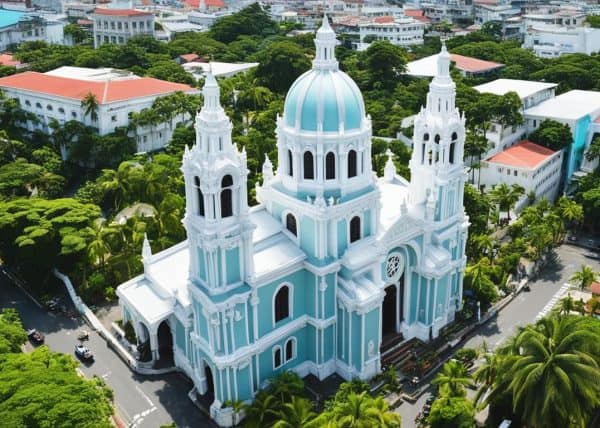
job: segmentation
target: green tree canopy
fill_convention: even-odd
[[[560,150],[570,145],[573,138],[569,126],[550,119],[547,119],[540,123],[539,127],[529,135],[529,139],[534,142],[550,149],[555,150]]]
[[[256,70],[256,76],[260,84],[275,92],[282,93],[288,90],[293,82],[304,72],[310,68],[311,63],[304,50],[296,44],[290,41],[282,41],[269,44],[267,48],[260,52],[254,57],[260,63]]]
[[[248,6],[236,13],[221,18],[214,23],[211,28],[210,35],[216,40],[225,43],[233,42],[241,36],[250,36],[255,35],[264,36],[273,35],[278,33],[278,26],[262,8],[258,3],[254,3]]]

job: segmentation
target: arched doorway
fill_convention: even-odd
[[[170,327],[166,319],[160,323],[157,332],[158,349],[161,362],[162,361],[173,361],[173,339]]]
[[[213,400],[214,402],[214,381],[211,368],[210,367],[205,361],[204,363],[205,370],[206,384],[206,391],[204,395],[211,404]]]
[[[396,333],[397,305],[397,288],[395,284],[393,284],[385,288],[385,295],[382,306],[382,332],[383,336],[384,336]]]

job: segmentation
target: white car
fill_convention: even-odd
[[[85,346],[80,344],[75,346],[75,353],[78,358],[85,360],[93,360],[93,355],[91,351]]]

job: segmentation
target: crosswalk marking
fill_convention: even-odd
[[[547,315],[567,291],[570,288],[570,284],[566,283],[552,296],[550,301],[546,305],[536,316],[535,321],[537,321]]]

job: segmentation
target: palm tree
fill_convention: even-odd
[[[81,100],[81,106],[84,110],[84,117],[89,116],[92,122],[96,122],[98,118],[98,109],[99,105],[97,97],[90,92]]]
[[[559,200],[557,205],[559,214],[563,221],[567,224],[576,224],[583,220],[583,207],[576,202],[567,198],[563,196]]]
[[[269,425],[267,422],[269,421],[271,416],[277,405],[277,400],[274,395],[266,391],[262,390],[256,394],[252,404],[245,409],[246,420],[245,421],[245,426],[250,427],[262,428]]]
[[[359,394],[350,393],[345,401],[338,402],[330,412],[322,414],[321,420],[326,421],[329,419],[334,421],[336,426],[342,428],[400,427],[400,420],[399,416],[390,411],[381,397],[374,399],[365,392]]]
[[[105,219],[98,219],[92,223],[92,225],[85,228],[83,232],[90,237],[90,241],[87,246],[87,254],[92,264],[99,264],[101,268],[103,268],[106,260],[106,256],[110,254],[111,250],[109,241],[110,237],[117,234],[117,229],[107,225]]]
[[[302,380],[295,372],[289,371],[284,371],[269,381],[268,391],[278,398],[281,403],[289,402],[294,396],[302,396],[304,391],[304,384]]]
[[[462,363],[457,360],[452,359],[445,364],[443,366],[440,372],[439,372],[431,383],[434,385],[438,386],[441,395],[458,396],[465,396],[466,392],[465,387],[472,385],[473,383],[472,379],[468,372],[467,368]]]
[[[592,316],[592,317],[596,316],[596,313],[600,313],[600,299],[596,298],[591,298],[587,303],[587,308],[590,312],[590,316]]]
[[[571,277],[571,281],[575,281],[579,283],[581,290],[582,290],[590,286],[591,283],[595,281],[597,273],[588,266],[582,265],[580,270],[574,273]]]
[[[273,428],[308,428],[317,426],[315,421],[316,415],[312,410],[312,406],[309,400],[299,397],[293,396],[290,403],[284,403],[282,408],[274,413],[278,420],[273,426]]]
[[[525,327],[517,334],[511,355],[506,356],[501,369],[501,376],[495,383],[487,402],[493,401],[504,393],[509,393],[512,398],[513,411],[520,416],[523,422],[530,427],[557,427],[582,426],[600,402],[600,365],[600,344],[598,327],[592,328],[585,321],[590,319],[574,316],[542,318],[537,324]]]
[[[573,311],[575,310],[575,304],[574,300],[569,293],[567,296],[560,300],[560,304],[556,309],[555,307],[555,312],[560,316],[568,315]]]
[[[510,187],[505,183],[495,186],[490,193],[492,201],[496,203],[501,211],[506,211],[508,220],[510,223],[510,212],[526,190],[521,186],[514,184]]]

